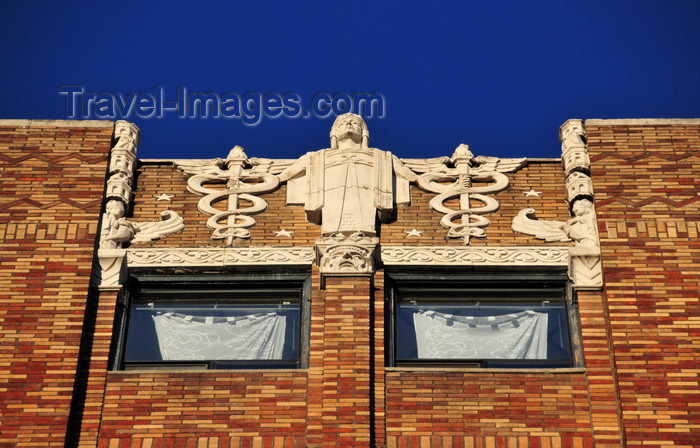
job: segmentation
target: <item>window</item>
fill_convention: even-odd
[[[183,278],[178,276],[154,278],[141,277],[132,281],[124,304],[122,342],[119,363],[123,369],[162,368],[214,368],[218,369],[245,368],[292,368],[303,367],[306,341],[303,320],[306,314],[304,310],[304,280],[283,280],[260,277],[248,280],[214,277]]]
[[[394,280],[389,299],[392,310],[392,361],[395,366],[453,365],[479,367],[571,367],[576,364],[571,337],[574,319],[574,308],[567,298],[567,283],[560,279],[540,280],[523,277],[503,277],[486,281],[473,276],[461,280],[442,275],[430,280],[410,279]]]

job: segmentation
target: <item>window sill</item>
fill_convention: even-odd
[[[479,374],[490,373],[532,374],[587,374],[586,367],[547,368],[491,368],[469,367],[450,366],[430,367],[423,367],[408,366],[404,367],[387,367],[386,372],[455,372]]]
[[[261,368],[231,369],[204,369],[192,368],[174,367],[172,368],[151,368],[120,370],[113,370],[108,372],[108,376],[126,376],[134,374],[138,375],[143,374],[195,374],[199,375],[204,374],[213,374],[218,376],[222,376],[226,374],[235,375],[239,375],[242,373],[294,373],[308,373],[308,368],[293,368],[281,369],[273,368],[269,369]]]

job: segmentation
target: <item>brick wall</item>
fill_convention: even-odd
[[[112,123],[0,121],[0,187],[1,282],[0,305],[0,446],[63,446],[68,431],[71,445],[90,448],[375,446],[404,447],[541,447],[698,446],[698,407],[699,257],[698,160],[700,153],[700,123],[590,120],[586,123],[603,257],[605,290],[577,292],[581,331],[580,346],[586,367],[557,370],[504,370],[386,367],[386,323],[384,270],[380,268],[373,277],[327,277],[323,287],[317,267],[311,269],[309,368],[296,370],[224,370],[108,371],[108,363],[115,330],[117,292],[105,290],[87,297],[112,130]],[[471,246],[543,246],[543,241],[510,230],[512,217],[524,208],[535,208],[540,219],[567,221],[563,170],[558,162],[535,161],[508,176],[511,188],[493,195],[502,204],[486,229],[487,238],[472,238]],[[186,176],[167,163],[144,163],[138,168],[131,219],[136,222],[154,221],[168,207],[183,216],[187,227],[181,232],[136,247],[224,247],[204,224],[208,216],[196,210],[200,196],[187,191]],[[240,246],[312,246],[321,228],[306,221],[303,206],[285,206],[285,185],[264,196],[269,209],[258,215],[249,240],[235,243]],[[427,204],[434,195],[412,186],[412,205],[397,208],[395,220],[380,227],[382,245],[464,245],[464,240],[447,238],[447,230],[438,223],[442,216]],[[91,356],[88,364],[77,362],[80,351]],[[292,238],[275,235],[282,228],[292,232]],[[422,232],[420,237],[407,235],[414,227]],[[164,193],[172,196],[171,201],[157,200]],[[524,194],[533,188],[539,195]]]
[[[698,354],[698,337],[700,333],[700,240],[698,234],[700,227],[700,124],[696,122],[667,120],[587,120],[586,125],[603,255],[605,292],[620,408],[627,446],[700,446],[700,398]]]
[[[80,347],[101,204],[113,127],[112,122],[84,122],[1,120],[0,126],[0,446],[25,447],[63,447],[66,434]]]

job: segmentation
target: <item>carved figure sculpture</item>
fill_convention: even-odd
[[[308,221],[321,225],[322,236],[328,236],[339,232],[348,235],[359,232],[367,236],[376,236],[376,219],[386,223],[396,204],[408,203],[410,199],[408,193],[409,183],[418,177],[389,152],[368,147],[369,133],[365,122],[358,114],[343,114],[335,120],[330,133],[331,147],[306,154],[279,173],[279,181],[288,183],[287,204],[304,204]]]
[[[529,208],[523,209],[514,218],[511,226],[514,231],[531,235],[549,242],[560,242],[573,241],[577,247],[598,247],[598,241],[597,230],[593,203],[587,199],[576,200],[572,207],[573,218],[565,222],[535,219],[535,209]]]

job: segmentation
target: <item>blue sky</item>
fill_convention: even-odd
[[[431,157],[451,154],[460,143],[467,143],[475,154],[508,157],[559,157],[558,127],[569,118],[700,118],[700,0],[608,1],[591,0],[586,2],[554,1],[374,2],[169,2],[4,2],[0,9],[0,82],[0,118],[67,119],[68,94],[59,94],[59,86],[79,86],[86,93],[153,95],[154,88],[161,88],[166,101],[176,101],[178,88],[221,96],[225,94],[297,95],[303,108],[318,94],[378,93],[384,98],[384,116],[368,118],[372,146],[391,151],[400,157]],[[245,124],[241,118],[179,118],[175,111],[165,111],[162,117],[141,117],[133,112],[124,118],[136,123],[143,133],[138,155],[142,158],[223,158],[234,145],[242,145],[250,157],[295,158],[306,152],[328,146],[328,132],[334,117],[262,117],[256,125]]]

